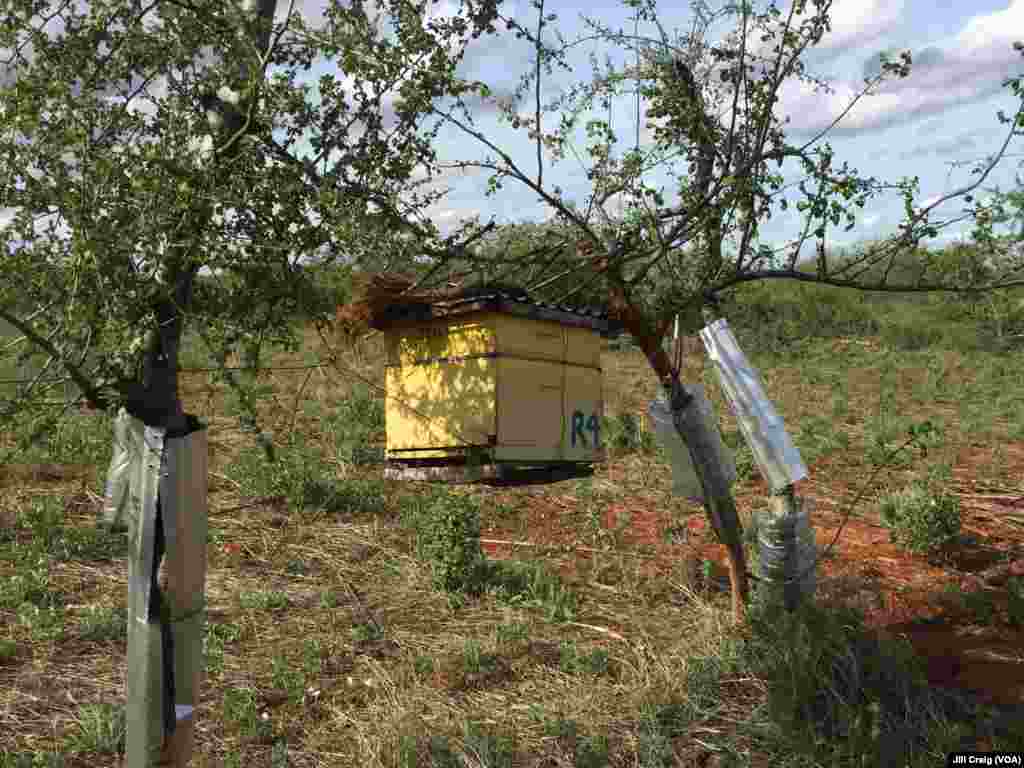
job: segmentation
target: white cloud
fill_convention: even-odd
[[[832,51],[862,45],[883,35],[899,20],[904,9],[902,0],[837,0],[832,4],[830,13],[831,29],[823,37],[821,42],[815,48],[822,51]],[[811,15],[814,6],[808,3],[808,10],[803,16]]]
[[[479,215],[480,213],[479,209],[472,207],[437,207],[432,210],[427,212],[427,217],[435,224],[442,235],[446,235],[453,231],[465,221]]]
[[[838,54],[848,49],[864,46],[888,33],[899,20],[904,10],[903,0],[834,0],[829,12],[830,29],[826,31],[819,43],[805,52],[805,59],[816,62],[833,58]],[[772,49],[778,42],[778,36],[774,39],[763,41],[756,39],[748,43],[748,47],[754,54],[774,60]],[[791,29],[798,30],[801,23],[813,17],[817,11],[812,3],[808,3],[804,13],[795,14],[790,24]],[[789,17],[789,9],[785,8],[773,26],[779,33]]]
[[[999,92],[1005,79],[1019,73],[1019,55],[1010,47],[1014,36],[1024,37],[1024,0],[1016,0],[1011,7],[998,13],[972,19],[948,45],[940,47],[931,46],[920,64],[912,67],[908,78],[885,81],[874,93],[863,97],[834,130],[835,134],[875,130],[976,102]],[[788,81],[780,90],[780,101],[777,114],[790,116],[789,130],[797,134],[813,134],[830,124],[864,87],[859,79],[831,84],[832,93],[816,92],[810,84]],[[1019,18],[1021,22],[1009,29],[1003,28]]]
[[[1012,0],[1008,8],[986,15],[974,16],[957,36],[956,41],[962,51],[989,51],[998,47],[1003,47],[1024,36],[1024,0]]]

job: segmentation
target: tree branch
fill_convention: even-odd
[[[776,279],[787,279],[824,285],[868,291],[899,293],[933,293],[942,292],[953,293],[984,292],[1024,286],[1024,279],[999,281],[991,284],[966,288],[954,286],[934,284],[926,285],[889,285],[883,281],[871,284],[862,283],[854,280],[844,280],[830,276],[824,277],[817,274],[803,272],[794,269],[764,270],[748,271],[741,274],[731,276],[708,290],[712,296],[732,287],[747,282]]]
[[[110,407],[109,399],[100,392],[82,371],[80,367],[67,358],[50,340],[36,332],[30,325],[14,314],[0,307],[0,318],[6,321],[20,332],[31,342],[43,350],[54,359],[59,360],[71,379],[84,393],[91,407],[104,410]]]

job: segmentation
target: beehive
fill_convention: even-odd
[[[608,327],[603,315],[530,302],[519,296],[495,293],[414,308],[413,312],[398,313],[379,326],[387,334],[386,391],[386,459],[393,465],[439,465],[464,463],[473,456],[482,463],[510,466],[595,463],[604,457],[601,436],[602,413],[601,334]]]

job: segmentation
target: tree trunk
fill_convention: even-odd
[[[662,385],[671,405],[675,427],[689,450],[693,465],[703,490],[705,510],[720,542],[726,547],[734,617],[737,622],[742,621],[749,592],[745,554],[742,542],[742,528],[726,476],[721,467],[713,462],[715,436],[706,429],[691,394],[687,392],[663,347],[664,328],[660,333],[628,299],[622,284],[609,272],[608,279],[612,309],[640,346]]]
[[[670,385],[665,388],[670,401],[675,428],[686,444],[695,470],[703,490],[705,509],[720,542],[727,547],[728,562],[734,618],[738,621],[742,620],[749,590],[744,549],[742,543],[742,528],[728,482],[721,466],[713,461],[712,457],[716,455],[713,434],[707,430],[691,395],[687,392],[676,374],[670,371]]]

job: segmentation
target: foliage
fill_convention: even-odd
[[[30,753],[16,753],[3,750],[0,754],[0,768],[63,768],[66,764],[63,756],[58,753],[44,753],[40,752]]]
[[[1024,577],[1013,577],[1008,579],[1006,585],[1008,600],[1008,618],[1010,623],[1015,626],[1024,627]]]
[[[646,768],[667,768],[673,764],[675,757],[672,740],[684,734],[692,718],[691,710],[686,702],[672,700],[665,702],[653,702],[646,705],[640,714],[638,754],[640,764]]]
[[[96,642],[124,642],[127,637],[127,611],[123,608],[89,606],[88,610],[82,616],[79,621],[79,633],[82,638]]]
[[[788,354],[798,344],[809,338],[881,337],[885,344],[896,349],[912,351],[928,348],[956,349],[967,352],[979,350],[1004,351],[1020,346],[1024,338],[1024,292],[1019,288],[988,292],[971,292],[936,294],[896,294],[846,291],[829,286],[793,281],[772,281],[739,285],[721,301],[721,310],[743,347]],[[945,248],[917,249],[915,257],[941,266],[945,279],[956,280],[960,262],[971,262],[978,249],[968,244],[956,244]]]
[[[5,8],[1,46],[11,54],[0,93],[0,110],[11,117],[0,134],[0,204],[13,215],[2,231],[0,272],[20,277],[0,284],[0,317],[18,336],[2,353],[25,382],[0,408],[0,421],[41,409],[56,385],[67,384],[64,395],[110,411],[122,404],[149,424],[180,425],[177,379],[178,353],[186,329],[196,331],[223,380],[241,394],[245,428],[257,431],[252,393],[224,365],[235,352],[254,365],[267,344],[293,349],[298,342],[290,317],[326,319],[348,289],[346,272],[354,262],[380,265],[379,253],[404,263],[425,252],[442,253],[460,244],[460,232],[443,238],[424,213],[439,197],[425,186],[437,166],[427,116],[435,100],[467,91],[454,72],[467,42],[493,30],[494,6],[466,0],[456,15],[424,14],[410,0],[392,0],[371,8],[332,6],[313,19],[276,0],[236,7],[210,3],[137,6],[125,0],[97,0],[81,7],[60,2],[17,0]],[[315,63],[330,63],[317,81],[305,74]],[[51,407],[42,435],[62,417]]]
[[[125,717],[125,708],[111,704],[82,705],[78,717],[79,729],[72,739],[71,746],[73,750],[93,753],[110,754],[123,753],[126,732]]]
[[[324,415],[323,420],[334,446],[334,452],[339,459],[356,463],[369,453],[371,447],[383,442],[385,424],[383,398],[373,396],[365,385],[360,383],[353,387],[348,396]]]
[[[543,224],[508,234],[506,249],[472,251],[459,258],[483,274],[522,276],[534,292],[560,282],[577,291],[604,289],[611,314],[639,343],[665,393],[682,404],[686,391],[661,344],[673,318],[681,315],[684,332],[691,332],[728,291],[749,282],[784,279],[835,287],[886,291],[983,290],[1013,281],[1019,258],[1006,258],[991,277],[973,272],[948,277],[914,250],[923,239],[934,238],[953,221],[936,221],[931,206],[917,205],[918,178],[889,182],[864,176],[836,156],[826,137],[858,101],[888,79],[908,77],[912,63],[909,50],[892,61],[883,55],[879,74],[867,80],[835,122],[806,142],[791,143],[777,107],[783,87],[828,88],[827,81],[808,71],[805,55],[831,30],[830,5],[797,3],[788,15],[773,4],[760,8],[741,2],[713,10],[698,3],[688,34],[669,35],[661,25],[655,0],[627,0],[636,22],[656,31],[627,35],[596,18],[585,17],[586,31],[569,41],[552,29],[558,18],[536,3],[536,29],[506,20],[531,52],[512,97],[485,86],[477,93],[492,102],[511,131],[523,131],[536,150],[516,158],[510,145],[476,125],[466,101],[433,112],[466,140],[450,167],[489,173],[487,195],[497,195],[511,182],[542,201],[547,213]],[[972,196],[1003,157],[1007,145],[1024,121],[1024,77],[1005,83],[1022,106],[1006,123],[1007,142],[976,169],[978,178],[944,199],[965,202],[964,217],[976,224],[971,237],[986,249],[1007,253],[993,231],[993,206]],[[869,201],[893,190],[903,199],[905,215],[897,234],[837,259],[825,246],[837,226],[851,232]],[[735,614],[740,615],[747,591],[741,526],[729,488],[720,485],[704,501],[729,555]],[[623,149],[611,123],[612,105],[630,90],[645,101],[649,139],[641,146],[639,123],[632,148]],[[801,223],[796,240],[775,249],[760,237],[765,221],[793,207]],[[544,173],[571,157],[585,172],[587,191],[584,200],[574,199]],[[592,52],[590,77],[563,87],[561,73],[573,71],[573,56],[583,42],[608,48],[603,65]],[[806,302],[829,324],[843,300]],[[440,279],[450,279],[451,260],[442,257],[431,264]],[[716,478],[701,464],[702,485],[712,488]],[[696,426],[690,440],[710,440],[705,428]],[[816,258],[807,261],[807,241],[817,246]],[[796,171],[795,179],[782,173],[783,166]],[[792,331],[784,319],[782,340]],[[871,324],[867,310],[857,322]]]
[[[634,413],[628,412],[606,415],[602,422],[603,440],[605,447],[613,450],[615,454],[640,453],[649,455],[655,453],[657,449],[657,443],[653,433],[648,430],[641,429],[640,421]]]
[[[489,564],[486,577],[489,589],[500,599],[515,604],[539,606],[543,609],[547,619],[551,621],[569,621],[575,616],[577,602],[576,595],[565,585],[557,574],[553,573],[541,563],[533,561],[504,560]]]
[[[377,514],[384,510],[383,488],[379,479],[370,478],[326,479],[335,474],[330,458],[311,440],[297,434],[284,444],[273,472],[267,472],[263,458],[255,446],[245,446],[229,465],[228,474],[248,496],[259,498],[283,497],[292,509],[328,514]]]
[[[556,221],[538,222],[524,221],[502,225],[484,237],[469,257],[451,261],[449,269],[456,273],[468,272],[472,282],[513,282],[520,286],[531,288],[530,294],[535,300],[572,306],[605,308],[608,298],[598,274],[592,269],[580,264],[577,257],[575,228]],[[544,254],[543,260],[535,258],[539,248]]]
[[[453,166],[490,172],[489,194],[497,194],[511,181],[539,194],[551,213],[546,222],[509,224],[469,255],[444,263],[484,275],[515,275],[544,291],[555,285],[582,294],[614,283],[650,322],[682,313],[699,319],[696,306],[752,278],[789,277],[844,287],[976,289],[1013,273],[1014,259],[988,270],[951,269],[916,248],[922,238],[934,237],[948,222],[936,222],[929,209],[914,205],[920,181],[906,178],[894,184],[862,176],[847,163],[838,163],[824,133],[800,147],[789,142],[774,105],[785,81],[800,81],[813,88],[825,84],[804,66],[803,55],[822,40],[830,25],[827,5],[788,18],[773,6],[759,12],[742,3],[713,12],[698,9],[691,35],[671,37],[661,27],[654,1],[635,0],[626,4],[657,33],[627,36],[590,17],[584,37],[637,60],[629,70],[592,58],[592,78],[565,87],[554,86],[556,97],[522,112],[523,100],[558,70],[571,71],[570,54],[578,41],[560,39],[551,46],[516,21],[509,24],[535,57],[512,97],[498,100],[490,87],[481,92],[485,100],[492,98],[504,121],[536,143],[535,173],[506,150],[494,157],[495,140],[476,127],[467,109],[436,113],[489,154],[486,159],[460,158]],[[830,254],[824,246],[831,228],[851,230],[869,199],[894,188],[904,198],[906,217],[898,235],[845,254]],[[979,178],[951,196],[968,204],[966,215],[976,223],[975,240],[1005,255],[1005,245],[993,232],[999,200],[978,200],[971,194],[1002,158],[1000,151],[977,169]],[[626,149],[602,112],[634,86],[645,101],[649,141]],[[795,207],[805,223],[797,242],[775,250],[758,239],[759,228],[774,213]],[[591,192],[581,203],[545,180],[545,169],[566,161],[570,155],[585,168]],[[853,99],[861,99],[886,79],[907,77],[911,58],[906,52],[893,62],[883,58],[881,70]],[[777,169],[788,160],[802,171],[797,198],[782,192],[786,178]],[[809,238],[820,243],[818,258],[803,263],[800,249]],[[735,26],[713,45],[704,38],[726,22]],[[538,12],[537,31],[553,27],[558,17]],[[664,170],[671,180],[668,188],[651,183],[654,169]],[[777,41],[771,63],[758,41]],[[1021,120],[1021,112],[1005,120],[1011,132]],[[1020,79],[1005,84],[1020,97]]]
[[[768,692],[767,712],[773,737],[784,741],[783,751],[804,754],[829,764],[870,755],[886,764],[897,758],[903,763],[929,746],[922,743],[941,708],[925,679],[923,663],[905,642],[881,639],[865,628],[862,614],[851,608],[803,604],[794,612],[783,611],[779,605],[767,600],[755,604],[741,653],[748,670],[764,681]]]
[[[604,648],[596,648],[585,654],[581,654],[574,643],[563,643],[561,647],[561,654],[559,662],[560,671],[570,674],[589,674],[597,676],[605,674],[609,671],[609,654]]]
[[[922,554],[934,552],[955,539],[960,533],[961,517],[958,497],[926,483],[918,482],[887,496],[882,500],[880,510],[882,524],[889,528],[891,540],[913,552]]]
[[[545,735],[561,747],[571,765],[581,768],[604,768],[610,764],[608,738],[604,735],[586,735],[576,721],[559,716],[552,718],[544,718],[543,722]]]
[[[480,543],[480,503],[470,496],[449,493],[442,490],[415,497],[407,497],[403,510],[404,523],[414,531],[417,555],[430,564],[435,585],[439,588],[452,593],[479,594],[485,587],[487,576],[486,562]]]
[[[795,340],[811,336],[829,338],[852,336],[875,335],[880,327],[877,309],[864,300],[864,296],[825,286],[797,283],[783,285],[776,283],[755,283],[738,287],[722,311],[728,317],[730,325],[745,330],[744,336],[751,335],[750,345],[759,348],[765,345],[784,348]]]

